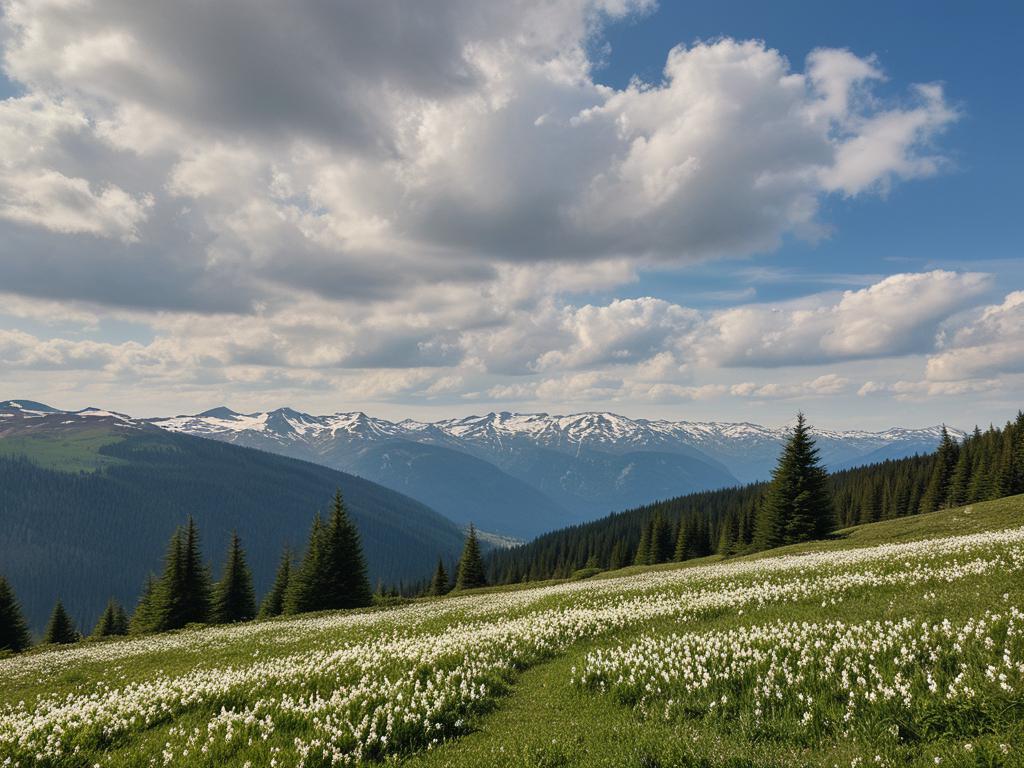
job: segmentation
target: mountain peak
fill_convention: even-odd
[[[207,410],[197,415],[199,417],[222,418],[220,419],[233,418],[242,415],[226,406],[220,406]]]
[[[60,413],[60,410],[36,401],[24,399],[12,400],[0,401],[0,410],[11,410],[39,414]]]

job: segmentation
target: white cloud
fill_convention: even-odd
[[[985,307],[977,317],[943,337],[942,351],[929,358],[926,369],[926,378],[932,382],[951,382],[1006,373],[1024,373],[1024,291],[1016,291],[1007,295],[1001,304]]]
[[[860,291],[704,313],[659,297],[607,299],[650,267],[770,251],[786,236],[820,238],[828,229],[818,210],[829,196],[881,193],[900,180],[932,175],[946,163],[934,137],[959,117],[937,85],[896,86],[882,99],[883,62],[844,50],[820,49],[793,63],[763,42],[723,39],[676,47],[666,54],[662,80],[616,89],[597,83],[591,54],[608,22],[652,9],[650,0],[481,3],[461,0],[421,8],[396,0],[326,4],[311,0],[144,6],[130,0],[75,3],[7,0],[2,19],[4,73],[26,94],[0,102],[0,250],[9,318],[32,325],[55,318],[88,324],[87,338],[48,339],[26,331],[6,331],[3,359],[11,369],[93,369],[114,380],[156,380],[185,387],[329,390],[377,399],[458,397],[704,400],[720,397],[780,398],[841,392],[847,384],[829,370],[728,385],[707,376],[719,366],[769,367],[930,352],[939,324],[987,290],[986,277],[941,272],[892,276]],[[129,317],[147,342],[105,336],[104,320]],[[718,299],[743,302],[754,295],[738,289]]]
[[[697,343],[704,357],[724,366],[754,365],[763,366],[814,363],[839,360],[891,356],[932,350],[940,322],[973,303],[991,288],[991,277],[982,273],[960,273],[938,270],[932,272],[892,275],[864,289],[844,292],[836,297],[825,294],[783,305],[753,305],[729,309],[714,314]]]

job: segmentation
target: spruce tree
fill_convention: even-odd
[[[474,526],[471,522],[458,566],[455,590],[462,590],[486,586],[487,582],[480,550]]]
[[[31,643],[31,637],[19,603],[12,588],[4,576],[0,576],[0,652],[4,651],[18,653],[29,647]]]
[[[201,558],[199,535],[194,519],[190,516],[184,529],[178,529],[172,537],[165,560],[164,573],[156,589],[152,600],[153,630],[162,631],[180,628],[192,623],[205,623],[210,619],[212,586],[209,572]]]
[[[633,565],[650,565],[653,561],[653,520],[642,523],[641,535],[636,554],[633,561]]]
[[[652,522],[651,529],[651,560],[652,564],[668,562],[672,558],[675,542],[672,537],[671,525],[667,522],[659,511]]]
[[[155,603],[158,584],[154,575],[150,573],[147,578],[132,616],[128,624],[129,632],[133,634],[140,634],[155,631]]]
[[[940,444],[934,458],[932,474],[921,502],[920,512],[931,512],[948,505],[948,499],[951,480],[955,471],[959,453],[957,445],[950,436],[944,425],[942,428]],[[975,475],[974,482],[979,478]]]
[[[626,544],[619,538],[613,545],[609,557],[608,566],[609,570],[616,570],[622,568],[626,564],[627,560]]]
[[[325,531],[325,590],[322,607],[329,609],[338,609],[369,606],[372,602],[372,595],[358,530],[347,513],[340,490],[337,490],[333,500],[331,516]]]
[[[63,607],[62,603],[58,598],[44,634],[44,644],[70,644],[78,641],[80,636],[71,618]]]
[[[293,614],[320,610],[323,608],[322,597],[326,590],[324,577],[326,573],[325,531],[321,517],[318,513],[314,519],[307,548],[300,565],[291,576],[285,598],[285,614]]]
[[[287,546],[284,551],[271,589],[264,599],[259,612],[259,618],[268,618],[278,616],[284,613],[286,596],[288,591],[292,573],[292,556]]]
[[[834,525],[834,513],[825,470],[819,465],[818,452],[803,413],[798,413],[797,422],[780,456],[755,529],[755,546],[759,549],[766,549],[784,544],[820,538],[830,532]]]
[[[448,593],[450,589],[449,578],[442,559],[439,556],[437,567],[431,580],[427,594],[434,596],[440,596]]]
[[[127,616],[123,608],[117,600],[111,598],[108,602],[107,607],[95,626],[91,636],[95,638],[124,635],[128,633],[129,625]]]
[[[237,533],[233,531],[222,576],[215,589],[210,620],[222,624],[250,620],[256,616],[256,605],[251,574]]]

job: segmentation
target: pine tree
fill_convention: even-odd
[[[31,642],[30,634],[19,603],[12,588],[5,577],[0,576],[0,652],[6,651],[16,653],[23,651],[30,646]]]
[[[372,595],[367,573],[367,568],[357,528],[348,515],[339,489],[333,499],[331,516],[325,532],[325,590],[322,608],[337,609],[367,606],[372,603]]]
[[[96,625],[91,636],[95,638],[124,635],[128,633],[129,625],[127,615],[119,602],[111,597],[106,608]]]
[[[674,549],[674,541],[671,534],[671,526],[659,512],[655,516],[651,526],[651,560],[652,564],[668,562],[672,557]]]
[[[609,570],[616,570],[621,568],[627,563],[626,544],[620,539],[613,544],[609,557],[608,566]]]
[[[482,558],[474,526],[471,522],[458,566],[455,590],[462,590],[486,586],[487,584]]]
[[[209,620],[212,603],[212,584],[208,568],[202,561],[198,530],[194,520],[190,515],[187,526],[183,546],[183,582],[185,591],[183,605],[185,610],[181,626],[190,623],[203,623]]]
[[[70,644],[78,641],[80,636],[71,618],[63,607],[62,603],[58,598],[44,634],[44,644]]]
[[[233,531],[222,576],[215,589],[211,615],[212,622],[220,624],[251,620],[256,614],[256,605],[251,574],[237,533]]]
[[[285,601],[289,586],[292,570],[292,556],[287,546],[284,551],[271,589],[265,598],[260,608],[259,618],[269,618],[283,614],[285,609]]]
[[[681,562],[688,559],[693,558],[694,540],[696,533],[693,516],[690,515],[680,521],[673,557],[674,561]]]
[[[155,631],[155,601],[158,584],[154,575],[150,573],[147,578],[134,611],[128,625],[129,632],[133,634],[140,634]]]
[[[442,559],[439,556],[437,567],[431,580],[428,590],[428,594],[432,596],[440,596],[448,593],[450,589],[449,578]]]
[[[633,561],[633,565],[649,565],[653,563],[654,554],[653,529],[653,519],[643,524],[638,548]]]
[[[950,436],[944,425],[942,428],[940,444],[934,459],[932,474],[921,502],[920,512],[931,512],[948,505],[949,488],[952,477],[956,467],[959,452],[956,444]]]
[[[180,628],[192,623],[204,623],[210,619],[212,586],[209,572],[201,558],[198,529],[191,515],[185,529],[178,529],[172,537],[165,560],[164,573],[154,593],[152,600],[152,631],[162,631]]]
[[[318,513],[314,519],[307,548],[300,566],[291,577],[285,599],[285,614],[291,614],[322,610],[322,596],[325,591],[324,577],[326,573],[325,533],[321,517]]]
[[[830,532],[834,526],[834,515],[832,501],[827,482],[827,474],[818,462],[818,452],[803,414],[798,412],[796,425],[779,458],[755,531],[755,544],[760,550],[785,544],[819,538]]]

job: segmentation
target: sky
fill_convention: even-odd
[[[0,0],[0,398],[30,398],[66,408],[97,406],[144,416],[192,413],[223,404],[244,412],[288,406],[314,413],[361,410],[386,418],[436,419],[499,410],[560,413],[607,409],[630,417],[785,423],[801,408],[814,424],[834,428],[984,424],[1009,420],[1024,403],[1024,260],[1021,217],[1024,119],[1018,53],[1024,40],[1024,6],[1014,2],[796,3],[595,0],[415,3],[284,0],[160,3],[135,0]]]

